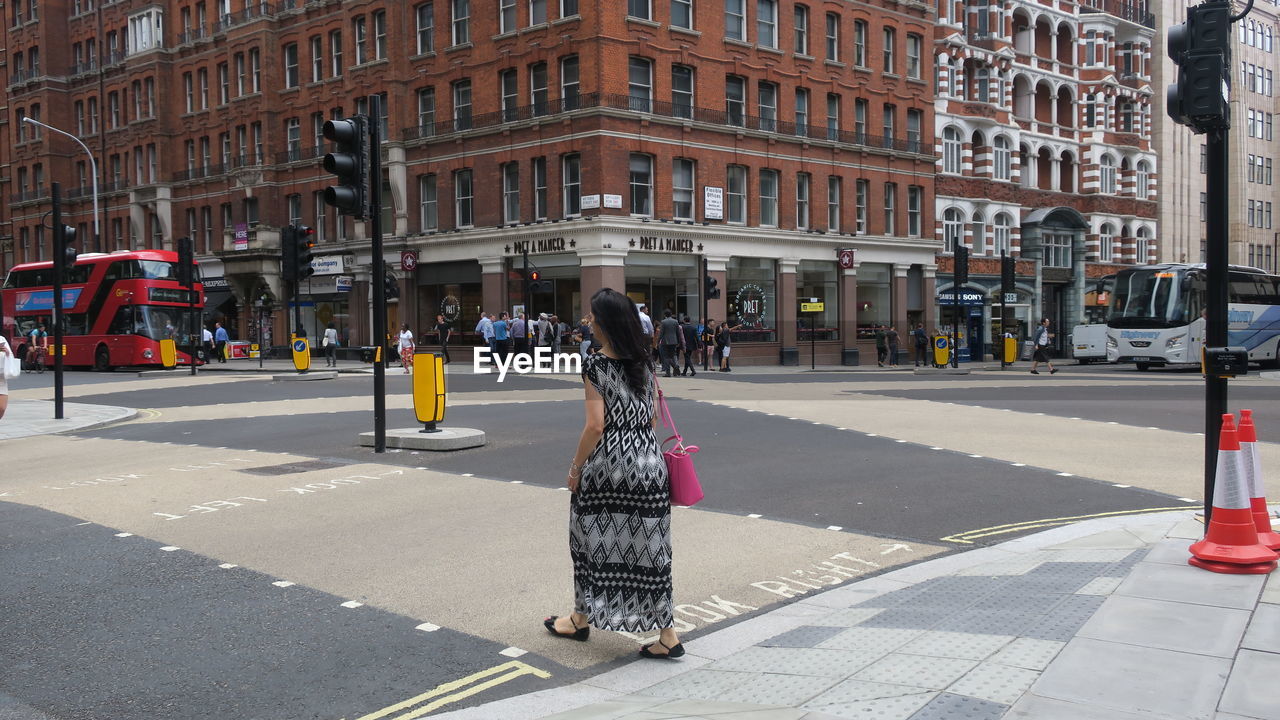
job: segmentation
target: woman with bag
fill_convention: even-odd
[[[4,417],[8,401],[8,390],[7,381],[10,376],[16,377],[21,374],[21,366],[5,337],[0,334],[0,418]]]
[[[336,367],[336,351],[338,344],[338,336],[335,323],[331,321],[328,323],[323,335],[322,344],[325,351],[326,362],[328,367]]]
[[[678,658],[685,652],[673,627],[670,516],[671,497],[667,470],[655,432],[658,420],[655,410],[656,378],[636,306],[627,296],[605,287],[591,298],[592,333],[602,349],[584,360],[586,422],[576,452],[569,465],[567,485],[572,494],[570,508],[570,550],[574,571],[574,610],[569,616],[547,618],[543,625],[555,636],[586,642],[592,626],[604,630],[636,633],[660,630],[658,641],[642,647],[638,653],[644,658]]]

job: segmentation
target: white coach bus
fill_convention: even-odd
[[[1199,364],[1205,337],[1204,307],[1207,270],[1204,264],[1161,264],[1127,269],[1117,273],[1107,326],[1107,353],[1109,361],[1135,364],[1138,370],[1166,366]],[[1246,347],[1251,361],[1266,367],[1280,367],[1280,277],[1250,267],[1230,266],[1229,271],[1228,345]]]

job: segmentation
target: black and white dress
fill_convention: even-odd
[[[593,626],[604,630],[638,632],[672,626],[672,601],[669,479],[652,423],[655,400],[651,382],[643,396],[638,396],[627,386],[623,362],[597,353],[584,360],[584,375],[604,400],[606,421],[603,435],[583,466],[578,491],[572,495],[570,515],[570,549],[574,570],[575,611],[586,615]]]

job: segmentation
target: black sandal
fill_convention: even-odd
[[[682,643],[678,643],[673,647],[668,647],[659,640],[655,643],[669,650],[666,654],[656,654],[649,651],[653,644],[645,645],[640,648],[639,653],[640,657],[655,659],[671,659],[678,658],[684,655],[685,651]]]
[[[572,633],[563,633],[555,629],[555,622],[559,616],[552,616],[544,620],[544,625],[550,633],[558,637],[575,640],[580,642],[588,640],[591,626],[587,625],[579,628],[573,621],[570,616],[569,620],[576,630]]]

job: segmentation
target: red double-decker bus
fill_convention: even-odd
[[[109,370],[115,367],[161,365],[160,340],[171,337],[178,345],[178,364],[190,364],[191,358],[185,350],[193,335],[198,342],[200,335],[198,319],[204,298],[197,267],[193,269],[196,284],[193,292],[178,284],[178,254],[172,251],[148,250],[81,254],[63,281],[63,343],[66,349],[64,365]],[[0,329],[21,357],[25,358],[31,330],[44,322],[51,350],[42,360],[51,367],[54,329],[51,320],[53,301],[53,262],[34,262],[11,267],[0,290]]]

